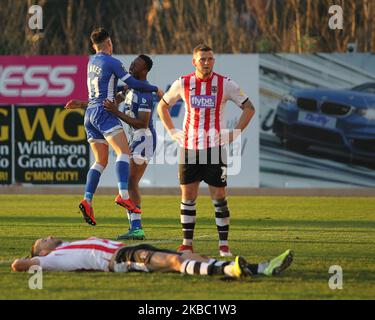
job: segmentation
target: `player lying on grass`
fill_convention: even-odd
[[[85,271],[128,272],[132,271],[153,272],[178,272],[191,275],[223,275],[233,278],[237,278],[260,274],[270,276],[279,274],[292,264],[293,252],[288,250],[279,256],[269,261],[257,264],[250,264],[242,257],[237,256],[234,261],[219,261],[194,253],[183,253],[157,248],[146,244],[127,246],[120,242],[103,239],[95,238],[71,242],[65,242],[50,235],[49,237],[36,240],[32,247],[31,258],[18,259],[13,262],[12,267],[13,271],[27,271],[32,265],[40,265],[44,270],[57,271]]]

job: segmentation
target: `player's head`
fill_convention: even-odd
[[[96,52],[103,51],[108,52],[106,53],[112,54],[113,52],[113,47],[111,39],[109,34],[104,28],[100,27],[93,30],[90,36],[91,41],[94,49]]]
[[[204,44],[199,44],[198,46],[194,48],[193,55],[193,64],[196,69],[201,76],[206,76],[204,77],[211,75],[215,62],[214,53],[212,49],[208,46]]]
[[[40,256],[45,256],[55,249],[60,245],[64,242],[63,241],[59,239],[57,239],[51,236],[50,236],[36,240],[32,247],[31,252],[31,257]]]
[[[152,69],[153,65],[153,61],[152,60],[149,56],[141,54],[131,63],[131,65],[129,69],[130,74],[136,78],[137,79],[145,80],[147,77],[148,72]]]

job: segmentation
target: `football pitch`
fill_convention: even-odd
[[[96,196],[94,204],[97,226],[91,227],[85,223],[78,211],[79,196],[21,195],[0,195],[0,299],[125,299],[129,300],[168,299],[210,300],[277,299],[375,299],[375,198],[253,197],[228,197],[231,214],[230,246],[233,253],[244,256],[251,262],[259,262],[275,256],[290,248],[296,253],[292,266],[278,277],[259,276],[237,281],[225,281],[219,277],[185,276],[178,274],[156,274],[134,273],[122,274],[91,272],[67,272],[43,273],[43,290],[30,290],[28,284],[31,274],[11,272],[10,265],[13,259],[28,255],[33,241],[38,238],[53,235],[67,241],[87,238],[91,236],[113,239],[119,234],[126,231],[128,224],[123,209],[114,205],[114,196]],[[179,198],[175,196],[143,196],[143,224],[147,239],[143,242],[174,250],[181,242],[181,229],[179,221]],[[208,197],[199,197],[197,204],[197,220],[194,251],[218,258],[218,244],[213,207]],[[330,277],[329,268],[334,265],[342,266],[343,274],[343,290],[331,290],[328,284]]]

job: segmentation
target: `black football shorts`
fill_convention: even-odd
[[[210,186],[217,187],[227,187],[227,164],[226,149],[219,147],[214,148],[210,148],[203,150],[198,150],[180,149],[179,177],[180,185],[186,185],[191,183],[204,181],[206,183]]]

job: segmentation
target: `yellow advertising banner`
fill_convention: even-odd
[[[11,125],[12,121],[11,106],[0,106],[0,185],[5,184],[10,184],[12,179],[12,154],[11,133]]]
[[[57,106],[29,107],[17,106],[15,110],[15,179],[17,183],[46,184],[84,184],[89,166],[90,154],[83,123],[84,114],[84,110],[79,110],[69,111]]]

